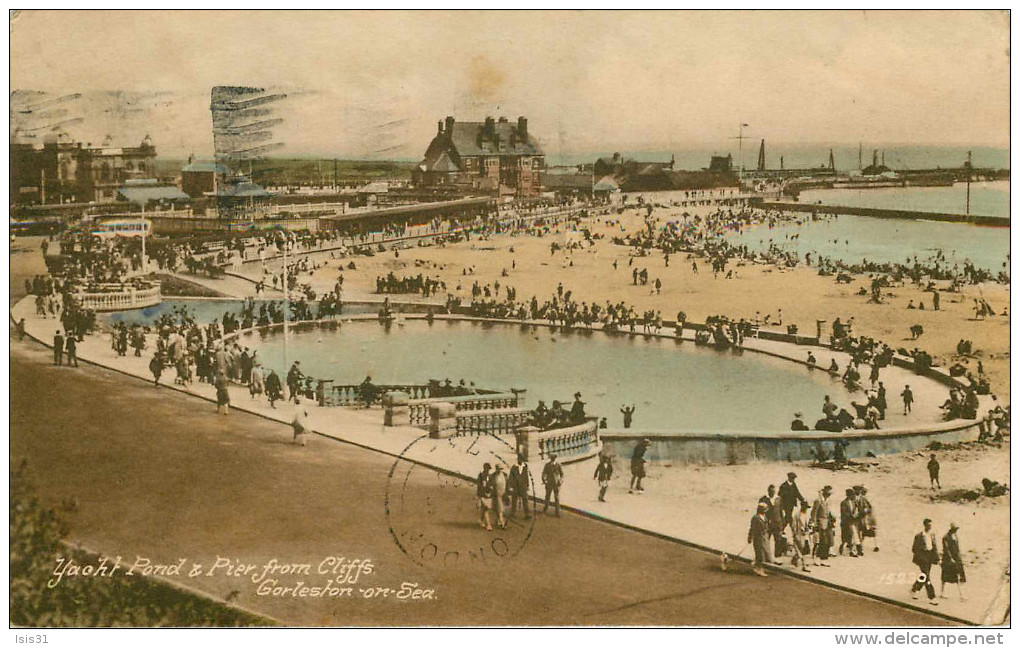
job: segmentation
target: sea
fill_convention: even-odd
[[[802,222],[789,222],[773,228],[755,226],[726,235],[735,244],[745,244],[754,250],[766,250],[773,243],[788,251],[796,251],[801,258],[808,252],[852,263],[866,261],[908,263],[915,257],[924,262],[941,250],[950,264],[962,264],[967,261],[995,273],[1010,269],[1009,209],[1010,181],[971,183],[971,214],[1003,218],[1006,227],[994,227],[926,220],[886,219],[846,215],[811,221],[806,213]],[[967,187],[963,183],[942,187],[900,187],[890,188],[811,190],[800,193],[800,202],[843,206],[900,209],[937,213],[965,213]],[[632,194],[632,201],[641,196],[655,203],[665,204],[683,197],[675,192],[644,192]]]

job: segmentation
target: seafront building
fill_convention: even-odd
[[[126,181],[152,177],[154,170],[153,163],[156,157],[156,150],[148,134],[138,146],[115,147],[108,136],[101,146],[72,141],[65,135],[53,135],[46,138],[42,145],[17,141],[10,142],[10,205],[39,205],[73,203],[111,203],[117,200],[119,190]]]
[[[486,117],[483,122],[458,122],[450,115],[439,122],[437,133],[428,146],[423,159],[413,171],[414,186],[427,187],[444,186],[454,188],[463,193],[478,192],[525,197],[537,196],[541,190],[545,155],[537,139],[528,131],[528,119],[521,115],[515,124],[504,117]]]

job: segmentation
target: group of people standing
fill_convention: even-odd
[[[755,514],[751,519],[747,539],[754,552],[753,570],[757,575],[766,576],[765,564],[782,564],[781,557],[791,553],[791,563],[804,571],[810,571],[810,566],[830,567],[829,560],[836,542],[836,526],[838,521],[839,538],[838,554],[853,557],[863,557],[865,540],[871,537],[874,551],[878,551],[877,526],[874,508],[867,496],[867,490],[862,484],[845,490],[845,498],[839,504],[837,517],[830,499],[833,489],[828,484],[823,487],[812,504],[802,495],[796,482],[797,475],[789,471],[786,481],[777,489],[773,484],[759,500]]]

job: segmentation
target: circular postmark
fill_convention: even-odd
[[[529,464],[523,476],[516,464],[516,448],[496,434],[484,434],[434,439],[426,435],[415,439],[401,452],[389,471],[385,495],[385,512],[390,533],[397,546],[406,557],[421,566],[437,568],[496,565],[517,557],[531,539],[535,525],[534,481]],[[480,474],[485,463],[491,466],[490,475],[499,466],[507,485],[506,496],[496,501],[495,496],[479,497],[477,477],[470,479],[441,466],[451,466],[462,472],[465,466],[473,465],[475,474]],[[505,525],[499,525],[501,511]]]

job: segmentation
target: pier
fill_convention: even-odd
[[[1010,228],[1010,220],[1006,218],[987,216],[889,209],[786,202],[764,202],[760,205],[766,209],[806,212],[837,215],[843,215],[866,216],[875,218],[921,220],[951,222],[984,226]]]

